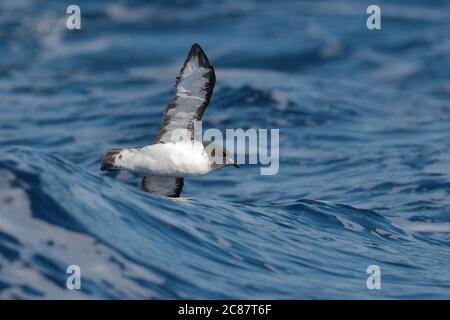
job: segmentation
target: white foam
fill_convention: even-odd
[[[414,232],[435,233],[450,233],[450,223],[443,223],[421,222],[414,222],[407,220],[398,220],[394,223],[401,228],[406,230],[410,232]]]

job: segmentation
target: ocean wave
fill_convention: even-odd
[[[307,293],[321,279],[336,276],[341,277],[343,287],[358,280],[350,271],[364,273],[364,264],[370,264],[371,249],[376,248],[384,253],[384,263],[396,263],[398,250],[415,246],[414,237],[405,233],[377,212],[327,202],[308,200],[290,200],[276,201],[264,206],[244,205],[217,199],[196,198],[173,201],[146,194],[123,182],[89,171],[63,158],[27,147],[11,147],[1,151],[0,159],[2,218],[0,225],[3,269],[8,271],[0,273],[0,280],[4,285],[2,297],[39,298],[65,297],[70,298],[163,298],[216,297],[265,298],[269,297],[290,298],[322,296],[333,296],[325,289]],[[79,294],[65,290],[65,269],[72,264],[80,265],[83,274],[83,291]],[[402,252],[404,259],[412,259],[415,250],[408,249],[412,253]],[[353,260],[343,267],[340,260],[349,255]],[[412,262],[404,261],[405,266],[415,268]]]
[[[282,1],[276,5],[268,1],[172,2],[119,1],[115,3],[81,0],[82,31],[65,30],[66,5],[58,1],[2,1],[0,2],[0,277],[0,298],[111,298],[194,299],[203,298],[327,298],[449,298],[448,280],[450,187],[448,138],[449,122],[448,4],[441,1],[432,8],[422,1],[404,1],[382,6],[382,30],[368,31],[365,25],[365,6],[351,1]],[[99,172],[100,157],[108,148],[146,145],[153,140],[187,50],[195,41],[202,45],[215,67],[217,80],[211,103],[204,117],[203,129],[280,129],[279,172],[273,176],[260,176],[260,165],[242,165],[240,171],[219,170],[205,176],[186,178],[183,198],[175,201],[144,193],[138,187],[141,176]],[[82,290],[66,290],[67,265],[80,265],[82,273]],[[383,290],[367,290],[367,266],[380,265]]]

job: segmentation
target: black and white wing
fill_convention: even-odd
[[[181,193],[184,183],[184,179],[182,178],[165,177],[159,176],[145,176],[142,181],[141,187],[143,191],[151,193],[155,193],[163,196],[170,197],[179,197]]]
[[[175,96],[172,101],[168,104],[164,113],[160,129],[157,135],[156,142],[163,143],[177,140],[180,134],[189,135],[190,140],[194,140],[194,132],[193,123],[200,120],[211,99],[215,82],[215,73],[213,68],[203,50],[198,44],[194,44],[191,49],[176,81],[175,90],[176,88]]]

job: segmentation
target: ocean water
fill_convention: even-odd
[[[0,299],[219,299],[235,298],[246,299],[450,299],[450,3],[446,1],[259,1],[110,1],[76,0],[82,12],[82,31],[66,30],[66,1],[3,0],[0,4]],[[192,43],[200,43],[216,68],[217,83],[212,101],[204,116],[203,128],[263,128],[280,130],[280,167],[277,175],[260,176],[260,165],[243,165],[240,169],[226,168],[204,176],[186,179],[182,200],[167,200],[138,190],[139,176],[106,174],[99,171],[100,156],[110,147],[142,146],[151,142],[157,132],[164,107],[171,98],[176,75]],[[367,30],[367,5],[377,4],[381,6],[382,30]],[[67,290],[67,266],[76,264],[81,270],[81,290]],[[381,289],[367,289],[367,266],[378,265],[381,271]]]

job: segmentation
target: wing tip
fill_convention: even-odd
[[[141,190],[148,193],[153,193],[157,194],[161,196],[172,198],[176,198],[180,197],[184,184],[184,179],[182,178],[163,177],[157,176],[144,176],[141,182]],[[174,185],[165,186],[164,183],[168,183],[168,181]],[[171,189],[164,189],[165,187]],[[160,181],[157,180],[160,179]]]
[[[202,48],[198,43],[194,43],[192,46],[187,58],[187,62],[188,61],[192,59],[192,57],[197,57],[198,59],[199,66],[205,68],[212,69],[212,65],[210,63],[208,58]]]

